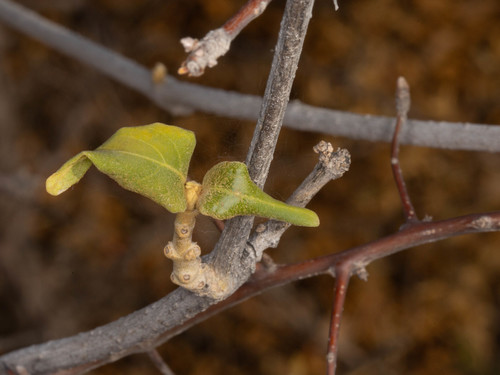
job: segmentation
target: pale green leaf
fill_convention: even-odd
[[[50,194],[57,195],[63,192],[80,180],[92,163],[102,172],[108,175],[123,187],[149,198],[163,206],[168,210],[175,213],[184,211],[186,207],[186,202],[184,190],[190,159],[195,146],[195,138],[192,132],[173,126],[157,123],[144,126],[121,128],[107,141],[94,151],[83,151],[68,161],[55,173],[47,179],[46,186],[47,190]]]
[[[202,186],[202,192],[198,202],[198,208],[202,214],[219,219],[226,219],[241,215],[255,215],[287,222],[295,225],[312,227],[320,225],[318,217],[312,210],[288,205],[269,196],[256,186],[250,178],[246,165],[239,162],[223,162],[216,165],[208,171],[204,178]]]
[[[70,187],[78,182],[84,175],[93,163],[81,152],[69,160],[57,171],[46,180],[46,189],[49,194],[57,196],[67,190]]]

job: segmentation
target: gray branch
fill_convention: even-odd
[[[275,149],[296,71],[307,29],[308,23],[311,17],[314,0],[288,0],[285,8],[272,65],[260,114],[247,157],[247,164],[250,176],[258,186],[263,187]],[[254,270],[256,261],[255,254],[247,250],[246,245],[253,223],[253,217],[236,217],[228,222],[213,252],[212,262],[217,275],[224,275],[228,285],[228,295],[232,293],[250,277]]]
[[[258,117],[262,99],[258,96],[241,94],[179,81],[169,75],[162,84],[154,84],[149,70],[133,61],[120,55],[47,20],[33,12],[8,0],[0,0],[0,21],[67,55],[92,67],[111,78],[143,94],[162,108],[174,114],[185,114],[191,110],[195,110],[227,117],[255,121]],[[391,142],[394,124],[393,118],[380,116],[361,115],[312,106],[295,101],[288,105],[283,125],[294,129],[310,131],[362,140]],[[446,149],[500,152],[500,127],[491,125],[410,120],[401,134],[400,143]]]
[[[59,371],[68,375],[81,374],[134,353],[147,352],[160,345],[169,338],[164,335],[168,330],[173,328],[207,308],[214,301],[208,298],[198,297],[183,289],[179,288],[162,299],[125,317],[108,324],[74,336],[29,347],[12,352],[0,357],[0,375],[12,373],[17,374],[35,374],[40,375],[53,374]]]

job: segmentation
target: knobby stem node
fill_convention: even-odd
[[[173,261],[173,271],[171,275],[171,281],[176,284],[199,295],[207,296],[216,299],[223,297],[227,288],[226,284],[221,277],[217,276],[213,268],[210,264],[202,262],[201,256],[201,249],[192,239],[193,230],[196,222],[196,218],[199,213],[196,204],[201,193],[202,188],[201,184],[193,181],[188,181],[185,186],[185,192],[187,204],[187,209],[183,212],[177,213],[174,225],[174,235],[173,240],[168,243],[164,249],[165,256]]]

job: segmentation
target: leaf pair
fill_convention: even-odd
[[[108,175],[124,188],[133,191],[154,201],[174,213],[186,211],[185,185],[190,160],[196,143],[194,134],[190,131],[158,123],[145,126],[123,128],[119,130],[107,141],[95,150],[81,152],[68,161],[46,181],[46,190],[53,195],[59,195],[78,182],[93,164],[102,172]],[[276,219],[303,226],[319,226],[319,220],[316,214],[308,209],[291,206],[272,198],[257,187],[250,178],[245,164],[237,162],[224,162],[218,164],[208,171],[203,181],[201,194],[196,205],[202,214],[219,219],[226,219],[241,215],[253,215]]]

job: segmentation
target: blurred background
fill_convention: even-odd
[[[78,185],[55,199],[44,191],[44,179],[78,151],[97,147],[119,128],[160,121],[196,131],[197,145],[190,168],[191,177],[200,181],[207,169],[221,160],[244,160],[255,123],[198,113],[183,117],[173,117],[142,96],[43,45],[0,24],[0,353],[84,331],[117,319],[163,297],[175,288],[169,280],[171,265],[161,251],[172,235],[173,216],[148,200],[124,190],[93,168]],[[340,0],[340,10],[335,12],[331,0],[317,1],[291,97],[309,104],[359,113],[393,116],[395,79],[404,74],[412,88],[411,118],[500,124],[500,3],[496,0],[469,1],[463,0]],[[500,366],[500,233],[463,236],[413,249],[370,264],[368,283],[353,278],[347,295],[339,357],[339,374],[499,374]],[[176,374],[323,374],[334,280],[325,276],[295,283],[265,293],[198,325],[158,348]],[[267,252],[278,262],[294,262],[336,252],[394,233],[403,222],[399,200],[391,175],[388,145],[283,129],[265,191],[284,201],[317,162],[311,148],[323,138],[352,152],[352,168],[342,179],[329,184],[309,205],[321,218],[320,228],[291,228],[284,236],[278,248]],[[149,67],[162,61],[173,75],[185,57],[179,39],[186,36],[200,37],[223,24],[245,1],[213,0],[94,0],[22,0],[22,4],[64,26]],[[500,209],[500,155],[402,146],[401,165],[419,217],[442,219],[463,214]],[[245,93],[263,95],[285,1],[274,0],[263,15],[249,25],[233,43],[230,52],[201,78],[184,80]],[[91,372],[97,374],[158,374],[146,355],[135,355]],[[220,235],[210,221],[199,219],[195,238],[207,253]]]

